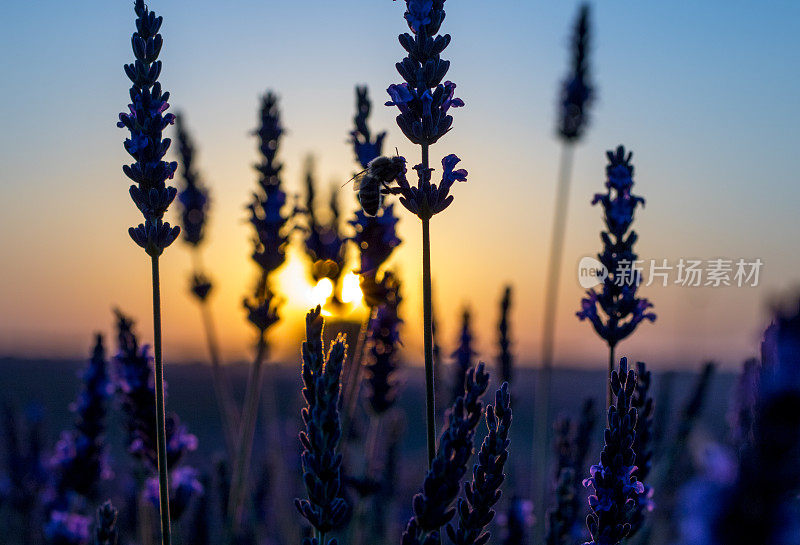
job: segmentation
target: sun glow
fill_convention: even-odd
[[[310,308],[319,305],[323,307],[323,315],[327,316],[338,315],[348,315],[360,308],[363,300],[359,278],[350,268],[342,277],[337,287],[329,278],[322,278],[315,285],[310,275],[306,255],[291,246],[287,253],[287,259],[285,264],[278,272],[276,276],[276,290],[284,297],[287,304],[293,310],[305,312]]]

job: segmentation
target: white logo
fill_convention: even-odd
[[[605,266],[598,260],[592,257],[586,256],[581,259],[578,265],[578,279],[581,286],[585,289],[589,289],[601,284],[608,276],[608,272]]]

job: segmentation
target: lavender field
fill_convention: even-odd
[[[34,15],[32,4],[10,6],[0,43],[21,53],[7,57],[4,119],[0,246],[8,258],[0,295],[0,542],[12,545],[445,545],[800,545],[800,299],[792,243],[800,234],[796,216],[797,76],[786,76],[798,43],[798,6],[639,6],[426,0],[258,3],[101,2],[54,5]]]

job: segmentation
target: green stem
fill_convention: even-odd
[[[432,298],[430,244],[430,219],[425,217],[422,221],[423,281],[423,304],[425,376],[426,391],[427,446],[429,467],[431,466],[436,453],[435,408],[434,372],[433,357],[432,318]],[[422,144],[422,167],[427,170],[429,166],[428,144]]]
[[[166,444],[165,409],[163,378],[161,323],[160,283],[158,256],[151,256],[152,270],[153,308],[154,339],[155,377],[156,411],[157,441],[157,464],[159,479],[159,502],[162,545],[171,545],[171,535],[169,505],[169,491]]]
[[[248,474],[258,409],[262,378],[262,364],[266,350],[266,341],[265,332],[261,331],[257,345],[257,353],[248,380],[243,410],[237,456],[233,467],[234,473],[232,480],[228,509],[232,534],[234,535],[241,521],[242,510],[247,490],[246,479]]]

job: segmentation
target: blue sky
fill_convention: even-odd
[[[761,258],[765,263],[759,288],[642,288],[659,313],[658,323],[645,325],[619,350],[663,366],[695,364],[712,356],[731,366],[755,352],[769,303],[798,287],[800,260],[794,248],[800,232],[796,214],[800,194],[797,98],[800,94],[800,5],[793,2],[645,3],[607,1],[593,3],[592,69],[599,94],[586,140],[576,150],[564,271],[599,249],[600,211],[590,206],[591,196],[602,188],[606,150],[622,143],[634,150],[637,191],[648,199],[636,222],[641,258]],[[138,219],[121,172],[124,133],[115,127],[116,114],[126,108],[128,84],[121,67],[131,59],[132,1],[43,2],[33,0],[6,5],[1,30],[0,86],[0,247],[5,255],[0,293],[0,353],[75,356],[87,351],[92,330],[110,328],[110,307],[116,303],[139,317],[142,331],[149,329],[148,267],[143,255],[127,238],[126,227]],[[227,359],[246,358],[251,338],[238,303],[250,283],[249,232],[242,208],[254,186],[255,143],[252,136],[259,96],[269,87],[280,94],[287,134],[282,150],[287,188],[299,192],[303,157],[315,153],[320,181],[332,185],[349,177],[355,166],[345,141],[353,113],[353,85],[369,83],[376,104],[371,126],[391,131],[386,144],[413,158],[419,152],[401,138],[390,109],[381,107],[386,86],[399,80],[393,66],[403,55],[395,35],[404,30],[403,3],[388,0],[179,2],[166,0],[149,3],[164,18],[163,85],[172,92],[172,107],[184,111],[200,150],[199,165],[212,187],[215,202],[206,259],[220,284],[215,303]],[[470,181],[455,188],[456,203],[433,222],[434,277],[445,342],[453,344],[461,306],[472,305],[481,354],[491,359],[498,302],[504,282],[514,282],[518,292],[514,318],[520,361],[537,361],[546,259],[559,149],[554,133],[556,89],[567,68],[569,31],[578,3],[556,2],[450,0],[443,29],[454,37],[444,56],[452,61],[450,74],[467,106],[456,112],[454,130],[432,149],[432,159],[456,152],[470,172]],[[180,245],[164,258],[166,350],[176,360],[203,356],[197,312],[184,292],[189,253]],[[582,289],[569,273],[561,285],[558,357],[566,363],[588,366],[603,360],[602,346],[587,326],[574,320]],[[399,231],[406,242],[395,258],[406,282],[406,344],[411,361],[419,350],[419,223],[405,214]],[[278,353],[291,358],[293,344]]]

